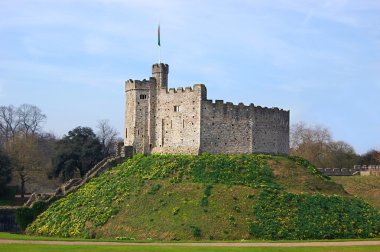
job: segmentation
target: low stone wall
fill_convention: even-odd
[[[55,193],[51,194],[45,193],[40,194],[36,193],[33,193],[30,198],[25,204],[25,206],[30,207],[37,201],[46,201],[50,203],[61,197],[63,197],[70,193],[74,192],[88,182],[93,178],[98,176],[111,168],[116,165],[124,161],[128,157],[115,156],[113,157],[105,158],[97,164],[90,170],[86,174],[83,178],[75,178],[68,181],[56,189]]]
[[[352,168],[318,168],[319,171],[325,175],[330,176],[349,176],[360,175],[360,170],[359,170]]]
[[[319,171],[325,175],[330,176],[352,176],[356,175],[367,176],[380,176],[380,166],[378,165],[372,165],[368,166],[364,165],[363,166],[359,165],[355,165],[354,168],[318,168]]]

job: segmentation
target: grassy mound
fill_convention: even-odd
[[[138,155],[93,180],[75,193],[55,202],[28,227],[27,233],[49,236],[74,237],[97,237],[127,239],[162,239],[166,240],[215,239],[221,240],[262,238],[269,239],[299,239],[373,237],[380,234],[380,212],[361,200],[350,198],[341,186],[324,177],[307,161],[294,157],[262,155],[203,155],[198,156],[160,155],[143,156]],[[335,194],[341,196],[326,196],[321,194]]]
[[[359,197],[367,201],[380,210],[380,176],[340,176],[338,177],[332,177],[333,181],[337,183],[342,184],[345,190],[352,195]]]

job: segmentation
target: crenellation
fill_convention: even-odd
[[[184,88],[182,87],[172,88],[167,89],[169,90],[164,90],[160,92],[166,92],[167,94],[180,93],[178,94],[187,93],[191,93],[195,92],[197,93],[201,93],[201,97],[199,98],[202,98],[206,93],[207,92],[205,86],[202,84],[196,84],[192,87],[188,86]],[[206,99],[201,99],[204,100]]]
[[[153,76],[146,80],[126,80],[126,124],[125,145],[132,146],[135,152],[144,153],[169,153],[198,154],[202,152],[217,153],[251,153],[255,152],[274,153],[288,153],[289,147],[289,111],[285,111],[276,107],[272,108],[257,106],[251,103],[247,106],[242,103],[235,105],[231,102],[226,102],[219,100],[212,101],[207,99],[207,90],[205,84],[196,84],[191,87],[167,88],[168,64],[153,64],[152,71]]]
[[[177,93],[177,90],[174,88],[170,88],[168,93],[171,94]]]

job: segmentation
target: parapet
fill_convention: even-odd
[[[196,84],[192,86],[194,87],[189,87],[189,86],[184,88],[182,87],[178,87],[177,89],[173,88],[169,88],[169,90],[165,92],[168,94],[175,94],[192,93],[200,93],[202,97],[202,99],[205,98],[207,98],[207,90],[204,84]]]
[[[154,86],[156,82],[155,78],[151,77],[149,80],[143,79],[145,80],[134,80],[130,79],[126,81],[125,82],[125,91],[139,89],[149,89],[153,86]]]
[[[231,102],[226,102],[226,103],[222,100],[215,100],[215,103],[211,100],[204,100],[203,103],[202,109],[203,109],[205,113],[209,113],[213,116],[218,116],[238,118],[248,118],[253,112],[253,106],[246,106],[242,103],[235,105]]]
[[[152,74],[161,73],[163,73],[168,74],[169,72],[169,65],[167,64],[161,63],[157,63],[152,65]]]
[[[215,100],[215,103],[211,100],[204,100],[202,109],[207,113],[211,113],[213,115],[218,116],[222,115],[226,117],[243,117],[247,118],[256,114],[264,114],[268,115],[289,113],[289,111],[282,110],[276,107],[275,108],[271,108],[256,106],[252,103],[247,106],[242,103],[235,105],[231,102],[225,102],[222,100]]]

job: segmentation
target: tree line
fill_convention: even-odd
[[[343,141],[338,141],[334,140],[330,131],[325,127],[318,125],[308,125],[302,122],[291,125],[290,132],[290,154],[296,156],[300,156],[308,160],[318,167],[321,168],[353,168],[354,165],[380,165],[380,150],[373,149],[362,155],[357,154],[351,145]]]
[[[32,171],[37,169],[45,173],[39,175],[47,178],[58,178],[62,181],[66,181],[76,176],[82,176],[98,162],[114,153],[114,145],[119,140],[117,131],[110,125],[108,120],[102,120],[98,122],[96,134],[90,127],[83,127],[79,126],[71,130],[59,140],[54,134],[44,132],[42,127],[48,118],[36,105],[24,104],[18,107],[12,105],[6,106],[0,106],[0,195],[5,194],[6,186],[12,179],[19,180],[19,193],[23,199],[26,190],[25,187],[32,176]]]

